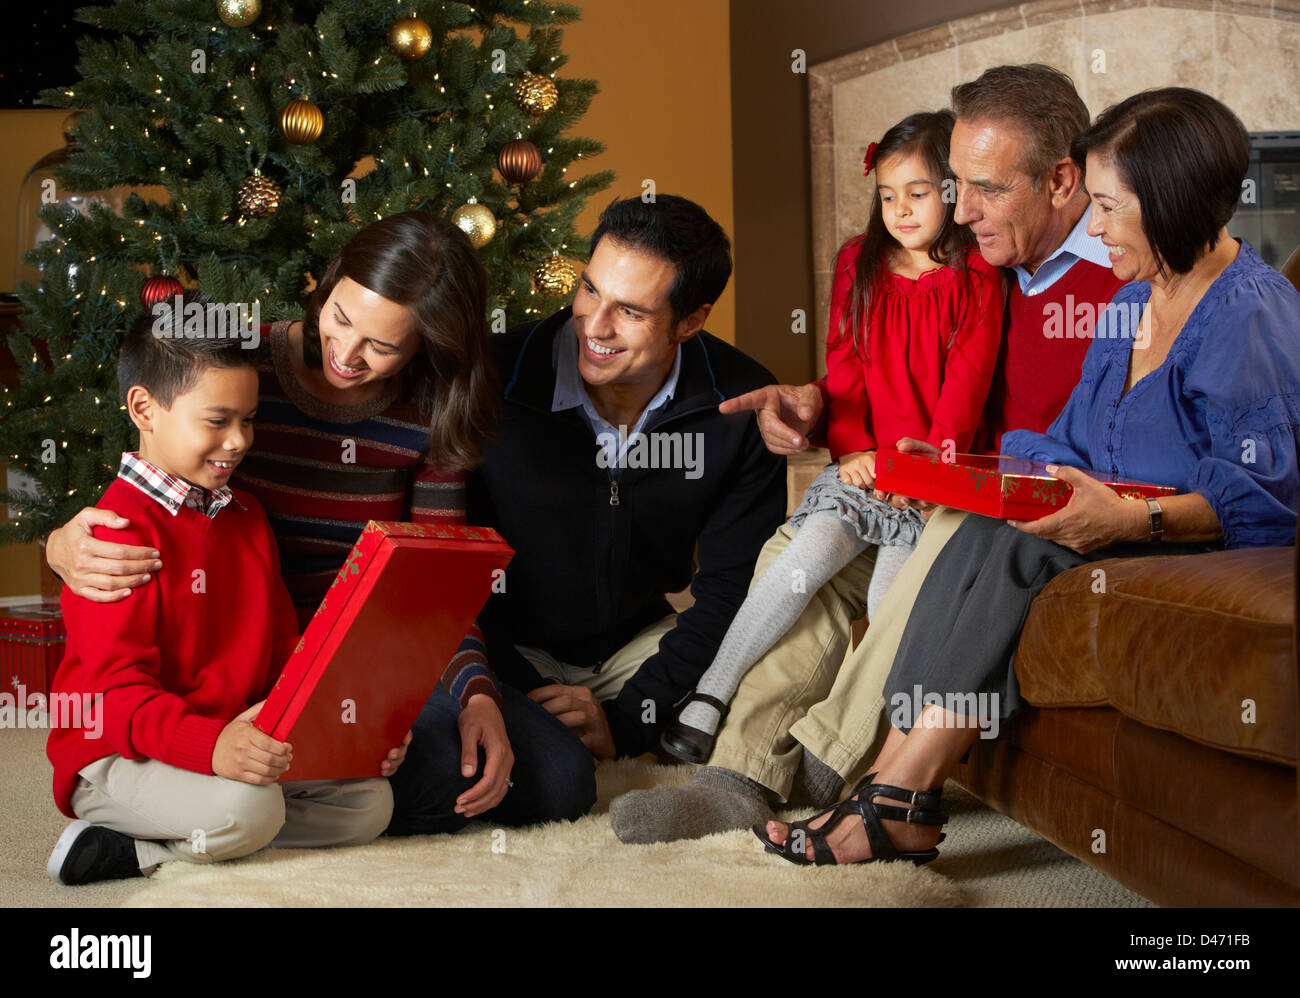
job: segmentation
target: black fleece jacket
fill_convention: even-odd
[[[551,317],[492,338],[505,389],[504,422],[468,485],[468,522],[493,526],[517,552],[505,574],[505,592],[491,596],[481,617],[492,667],[501,678],[525,691],[544,683],[514,645],[542,648],[567,665],[596,667],[648,625],[673,611],[664,596],[690,586],[695,600],[618,696],[603,703],[618,755],[635,755],[656,747],[659,731],[671,719],[673,706],[706,670],[747,591],[759,550],[783,520],[786,500],[785,461],[766,449],[752,413],[724,416],[718,412],[719,401],[775,382],[765,367],[704,331],[684,343],[675,396],[642,427],[645,434],[694,434],[691,454],[703,454],[695,467],[635,467],[632,446],[624,468],[601,467],[595,435],[580,410],[550,411],[556,380],[551,347],[572,313],[568,307]]]

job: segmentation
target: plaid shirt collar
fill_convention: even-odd
[[[232,501],[242,508],[228,487],[215,490],[209,490],[172,476],[139,457],[138,452],[123,452],[118,476],[135,486],[165,507],[172,515],[176,515],[182,506],[187,506],[210,518],[214,518],[219,511]]]

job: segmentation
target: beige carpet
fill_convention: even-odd
[[[44,876],[44,862],[65,821],[53,805],[42,731],[0,730],[0,876],[5,887],[3,902],[12,906],[251,907],[300,906],[792,906],[1033,906],[1144,907],[1147,902],[949,784],[953,815],[939,860],[921,869],[903,863],[800,869],[766,853],[748,832],[723,833],[699,841],[647,846],[623,846],[612,833],[607,812],[609,800],[624,790],[687,779],[687,767],[661,767],[630,759],[600,767],[600,798],[593,814],[576,823],[517,830],[478,824],[458,835],[381,840],[364,848],[344,850],[268,850],[238,862],[205,867],[167,863],[150,878],[77,888],[61,888]]]

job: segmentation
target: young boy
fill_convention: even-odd
[[[46,750],[54,768],[54,796],[62,813],[78,819],[63,832],[46,866],[51,878],[68,885],[150,874],[160,862],[175,859],[202,863],[242,857],[272,843],[284,847],[359,845],[377,838],[391,820],[392,796],[387,779],[275,783],[292,764],[292,745],[274,740],[251,724],[298,638],[295,610],[281,578],[276,542],[261,506],[250,494],[227,487],[232,472],[251,446],[259,389],[253,354],[236,338],[155,336],[153,316],[147,314],[127,333],[117,375],[129,415],[139,432],[139,453],[124,453],[118,475],[100,501],[130,520],[123,530],[96,529],[96,536],[159,551],[167,568],[119,603],[97,603],[64,589],[62,600],[68,648],[54,679],[53,692],[87,694],[87,710],[99,712],[79,728],[52,728]]]

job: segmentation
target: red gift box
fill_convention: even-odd
[[[378,776],[387,752],[401,743],[514,553],[495,532],[489,528],[369,521],[304,632],[254,723],[263,731],[293,745],[294,759],[283,780],[340,779]]]
[[[17,697],[21,686],[27,695],[40,693],[48,700],[52,679],[64,653],[65,633],[59,604],[34,603],[0,608],[0,679],[4,690]]]
[[[883,491],[998,518],[1022,521],[1037,520],[1063,507],[1073,491],[1072,486],[1048,473],[1045,464],[1007,456],[956,454],[949,462],[936,453],[906,453],[887,449],[877,452],[876,487]],[[1080,469],[1126,498],[1160,497],[1177,493],[1177,488],[1118,478],[1085,469]]]

